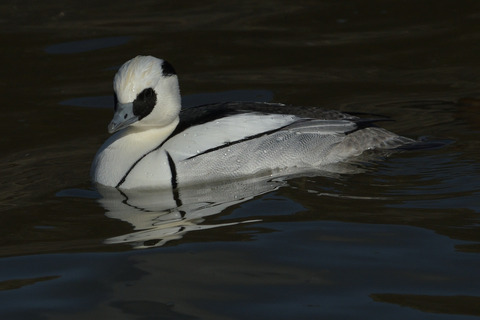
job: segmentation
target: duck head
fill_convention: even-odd
[[[111,134],[127,127],[134,127],[138,129],[147,129],[151,127],[161,127],[166,126],[178,119],[181,106],[181,100],[177,75],[171,64],[164,60],[149,56],[138,56],[123,64],[114,77],[114,115],[112,120],[108,126],[108,130]]]

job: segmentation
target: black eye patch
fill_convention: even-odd
[[[155,91],[151,88],[147,88],[138,94],[136,98],[133,102],[133,111],[134,115],[138,116],[139,120],[145,117],[150,114],[156,104],[157,99],[157,95]]]

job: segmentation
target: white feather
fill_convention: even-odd
[[[300,119],[292,115],[271,114],[245,113],[226,117],[199,125],[191,127],[170,139],[164,144],[163,148],[169,152],[174,160],[183,160],[201,153],[207,150],[231,143],[266,132],[284,127]]]

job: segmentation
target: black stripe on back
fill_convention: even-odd
[[[213,109],[193,107],[188,109],[183,110],[180,114],[180,122],[174,131],[171,136],[173,136],[191,127],[204,124],[210,122],[223,118],[246,112],[230,108],[215,108]]]
[[[208,149],[202,152],[188,158],[185,160],[189,160],[205,154],[219,150],[239,143],[255,139],[262,136],[271,134],[282,130],[292,125],[292,124],[296,124],[300,122],[305,122],[311,120],[309,119],[302,119],[295,122],[269,131],[265,131],[257,134],[246,137],[242,139],[227,143],[224,144],[213,148]]]

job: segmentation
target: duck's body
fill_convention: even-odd
[[[115,116],[108,128],[110,132],[121,130],[108,139],[97,153],[92,168],[92,180],[97,183],[122,189],[160,187],[175,187],[179,185],[194,184],[212,180],[231,179],[257,174],[267,174],[294,169],[311,169],[338,162],[356,156],[369,149],[392,149],[414,141],[377,127],[354,116],[335,111],[327,111],[316,108],[306,108],[264,103],[247,102],[243,103],[235,102],[201,106],[180,110],[180,97],[177,78],[172,67],[165,61],[151,57],[139,56],[126,63],[116,75],[114,85],[117,98]]]

